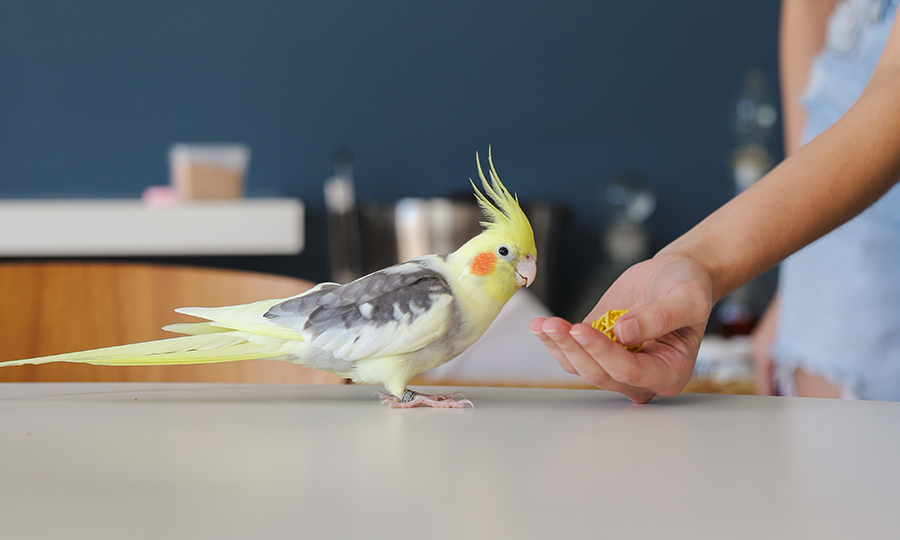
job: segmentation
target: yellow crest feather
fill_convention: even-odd
[[[485,194],[480,191],[474,182],[470,180],[474,189],[476,198],[487,220],[481,223],[487,231],[510,236],[522,247],[534,254],[535,249],[532,228],[515,195],[511,195],[500,180],[493,165],[490,146],[488,156],[490,183],[486,177],[482,169],[479,155],[476,152],[476,160],[479,174]]]

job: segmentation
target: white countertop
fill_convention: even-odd
[[[637,406],[612,393],[594,390],[463,388],[476,407],[462,410],[391,410],[379,404],[370,386],[115,384],[0,384],[0,518],[3,538],[175,539],[318,538],[674,538],[888,538],[900,532],[900,403],[890,403],[689,394]]]
[[[9,257],[130,256],[289,255],[300,253],[304,246],[304,208],[301,200],[290,198],[248,198],[234,200],[192,201],[163,206],[151,206],[139,200],[122,199],[0,200],[0,256]]]

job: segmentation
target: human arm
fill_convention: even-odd
[[[655,394],[676,395],[689,379],[711,307],[717,300],[795,251],[855,216],[887,191],[900,175],[900,96],[900,33],[896,24],[881,59],[863,94],[840,120],[814,140],[797,150],[756,184],[733,199],[649,260],[627,270],[601,299],[586,321],[592,320],[608,309],[630,309],[614,326],[618,340],[626,344],[648,342],[641,354],[628,353],[585,324],[570,325],[559,319],[535,319],[530,326],[565,370],[577,373],[598,386],[620,391],[636,402],[648,401]]]
[[[779,69],[782,106],[782,121],[784,136],[785,155],[791,155],[798,146],[805,123],[805,111],[800,102],[801,97],[808,84],[810,69],[814,58],[824,44],[828,20],[837,0],[782,0],[779,30]]]
[[[751,352],[751,357],[754,369],[754,385],[755,393],[761,395],[775,395],[776,387],[774,379],[774,363],[770,353],[770,349],[777,335],[777,328],[780,315],[780,299],[777,293],[773,298],[751,334],[752,345]]]

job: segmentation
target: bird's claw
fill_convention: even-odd
[[[411,395],[411,397],[405,401],[397,396],[384,392],[377,393],[380,399],[382,404],[386,404],[391,408],[411,408],[419,406],[424,406],[436,408],[464,408],[467,403],[474,408],[474,404],[463,396],[460,392],[454,392],[447,394],[440,394],[430,395],[417,393],[407,390],[406,395]],[[457,397],[464,398],[458,400]]]

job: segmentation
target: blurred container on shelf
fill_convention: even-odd
[[[598,214],[603,216],[605,223],[600,230],[599,234],[602,256],[585,282],[573,311],[569,316],[574,320],[580,320],[592,310],[599,299],[627,267],[651,257],[651,233],[647,222],[656,209],[657,197],[647,181],[640,174],[625,171],[614,175],[601,186],[598,198]]]
[[[649,257],[650,235],[645,222],[656,209],[656,195],[641,176],[633,173],[621,173],[612,178],[606,185],[603,194],[603,207],[610,220],[604,234],[604,246],[611,264],[622,270]]]
[[[327,217],[328,246],[332,280],[338,283],[348,283],[363,275],[361,236],[355,190],[352,153],[346,148],[339,148],[333,157],[334,173],[324,182],[324,193]]]
[[[250,156],[250,149],[244,144],[195,144],[179,143],[172,146],[169,151],[170,180],[180,200],[238,199],[244,196],[247,170]]]

